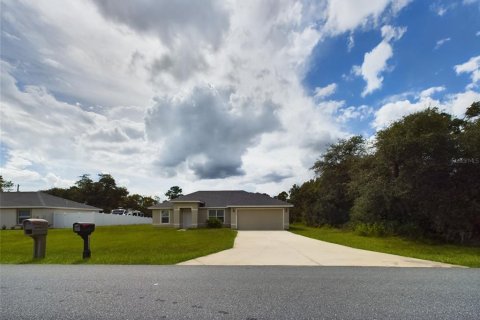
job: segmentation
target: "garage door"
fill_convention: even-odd
[[[283,230],[283,209],[237,209],[237,228],[240,230]]]

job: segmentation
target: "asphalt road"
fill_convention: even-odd
[[[454,269],[347,267],[269,267],[167,266],[112,266],[4,265],[0,265],[1,285],[0,289],[1,319],[245,319],[480,319],[480,269]]]

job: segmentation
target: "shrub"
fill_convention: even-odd
[[[219,219],[215,218],[208,218],[206,222],[208,228],[220,228],[222,227],[222,223]]]
[[[392,224],[391,223],[383,222],[376,222],[374,223],[369,223],[371,224],[363,223],[359,223],[354,226],[354,230],[358,235],[363,236],[376,236],[381,237],[391,235],[394,233],[394,228]]]
[[[405,236],[412,238],[416,238],[417,239],[422,237],[423,233],[420,227],[417,225],[413,223],[407,223],[399,226],[398,231],[399,234]]]
[[[6,225],[2,225],[2,230],[6,230],[7,229]]]

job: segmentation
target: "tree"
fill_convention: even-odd
[[[151,212],[148,208],[159,202],[159,197],[144,196],[137,194],[129,194],[129,191],[124,187],[117,186],[115,179],[109,174],[98,174],[99,179],[95,183],[88,174],[83,174],[75,184],[69,188],[54,188],[44,191],[50,194],[75,201],[101,208],[106,212],[116,208],[121,207],[141,211],[147,216],[151,216]]]
[[[122,205],[129,192],[126,188],[117,186],[114,178],[109,174],[98,174],[99,180],[95,182],[92,180],[88,174],[84,174],[79,177],[80,178],[74,185],[67,189],[57,188],[46,190],[47,193],[58,196],[78,202],[101,208],[107,212]]]
[[[311,212],[313,211],[313,203],[315,202],[316,196],[315,192],[318,179],[314,180],[311,180],[306,182],[299,186],[295,184],[292,187],[289,192],[289,202],[294,205],[289,211],[290,222],[307,222],[307,224],[312,225],[314,224],[311,218],[312,216]]]
[[[94,202],[98,204],[102,204],[104,210],[109,211],[118,207],[119,204],[123,202],[124,198],[128,196],[128,190],[123,187],[118,187],[114,178],[109,174],[99,174],[99,181],[94,183],[94,187],[96,194],[95,200]]]
[[[165,196],[167,196],[169,200],[172,200],[177,198],[183,195],[182,192],[183,192],[181,188],[177,186],[172,186],[165,194]]]
[[[4,180],[4,179],[0,174],[0,191],[5,192],[9,192],[13,190],[14,186],[13,182],[8,180]]]
[[[480,154],[480,119],[475,120],[476,110],[467,113],[466,121],[441,112],[434,108],[409,115],[376,134],[376,152],[364,165],[364,171],[357,171],[350,186],[351,190],[355,190],[355,201],[351,211],[353,223],[373,223],[397,226],[397,232],[409,235],[415,234],[431,237],[441,237],[447,241],[465,241],[473,238],[476,232],[480,232],[480,224],[476,224],[480,215],[480,199],[478,191],[480,187],[480,168],[478,158]]]
[[[147,216],[152,216],[152,211],[147,207],[150,207],[160,202],[159,197],[153,196],[155,197],[145,196],[143,198],[143,202],[142,207],[143,205],[143,210],[139,210],[142,211]]]
[[[284,191],[281,192],[276,196],[273,198],[283,201],[287,201],[288,197],[288,193]]]
[[[308,224],[319,225],[326,225],[339,226],[345,224],[349,219],[349,214],[354,202],[354,197],[349,192],[348,186],[351,181],[352,169],[359,160],[366,155],[366,148],[364,139],[360,136],[355,136],[345,140],[340,140],[337,144],[332,144],[312,168],[316,173],[318,178],[314,187],[315,201],[312,202],[312,206],[306,216]]]
[[[466,118],[470,119],[475,117],[480,116],[480,101],[479,101],[472,103],[470,107],[468,108],[467,109],[465,113],[466,117]]]

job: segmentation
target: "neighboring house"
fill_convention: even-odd
[[[283,201],[272,198],[265,194],[255,193],[251,193],[244,191],[198,191],[151,207],[153,220],[153,225],[161,227],[190,228],[205,226],[208,218],[213,217],[222,221],[224,226],[231,227],[232,229],[247,230],[283,230],[289,228],[289,209],[292,205]]]
[[[41,192],[0,192],[0,226],[10,227],[22,224],[23,220],[30,218],[38,218],[47,220],[53,226],[54,213],[63,213],[67,214],[85,212],[99,212],[101,209]]]

